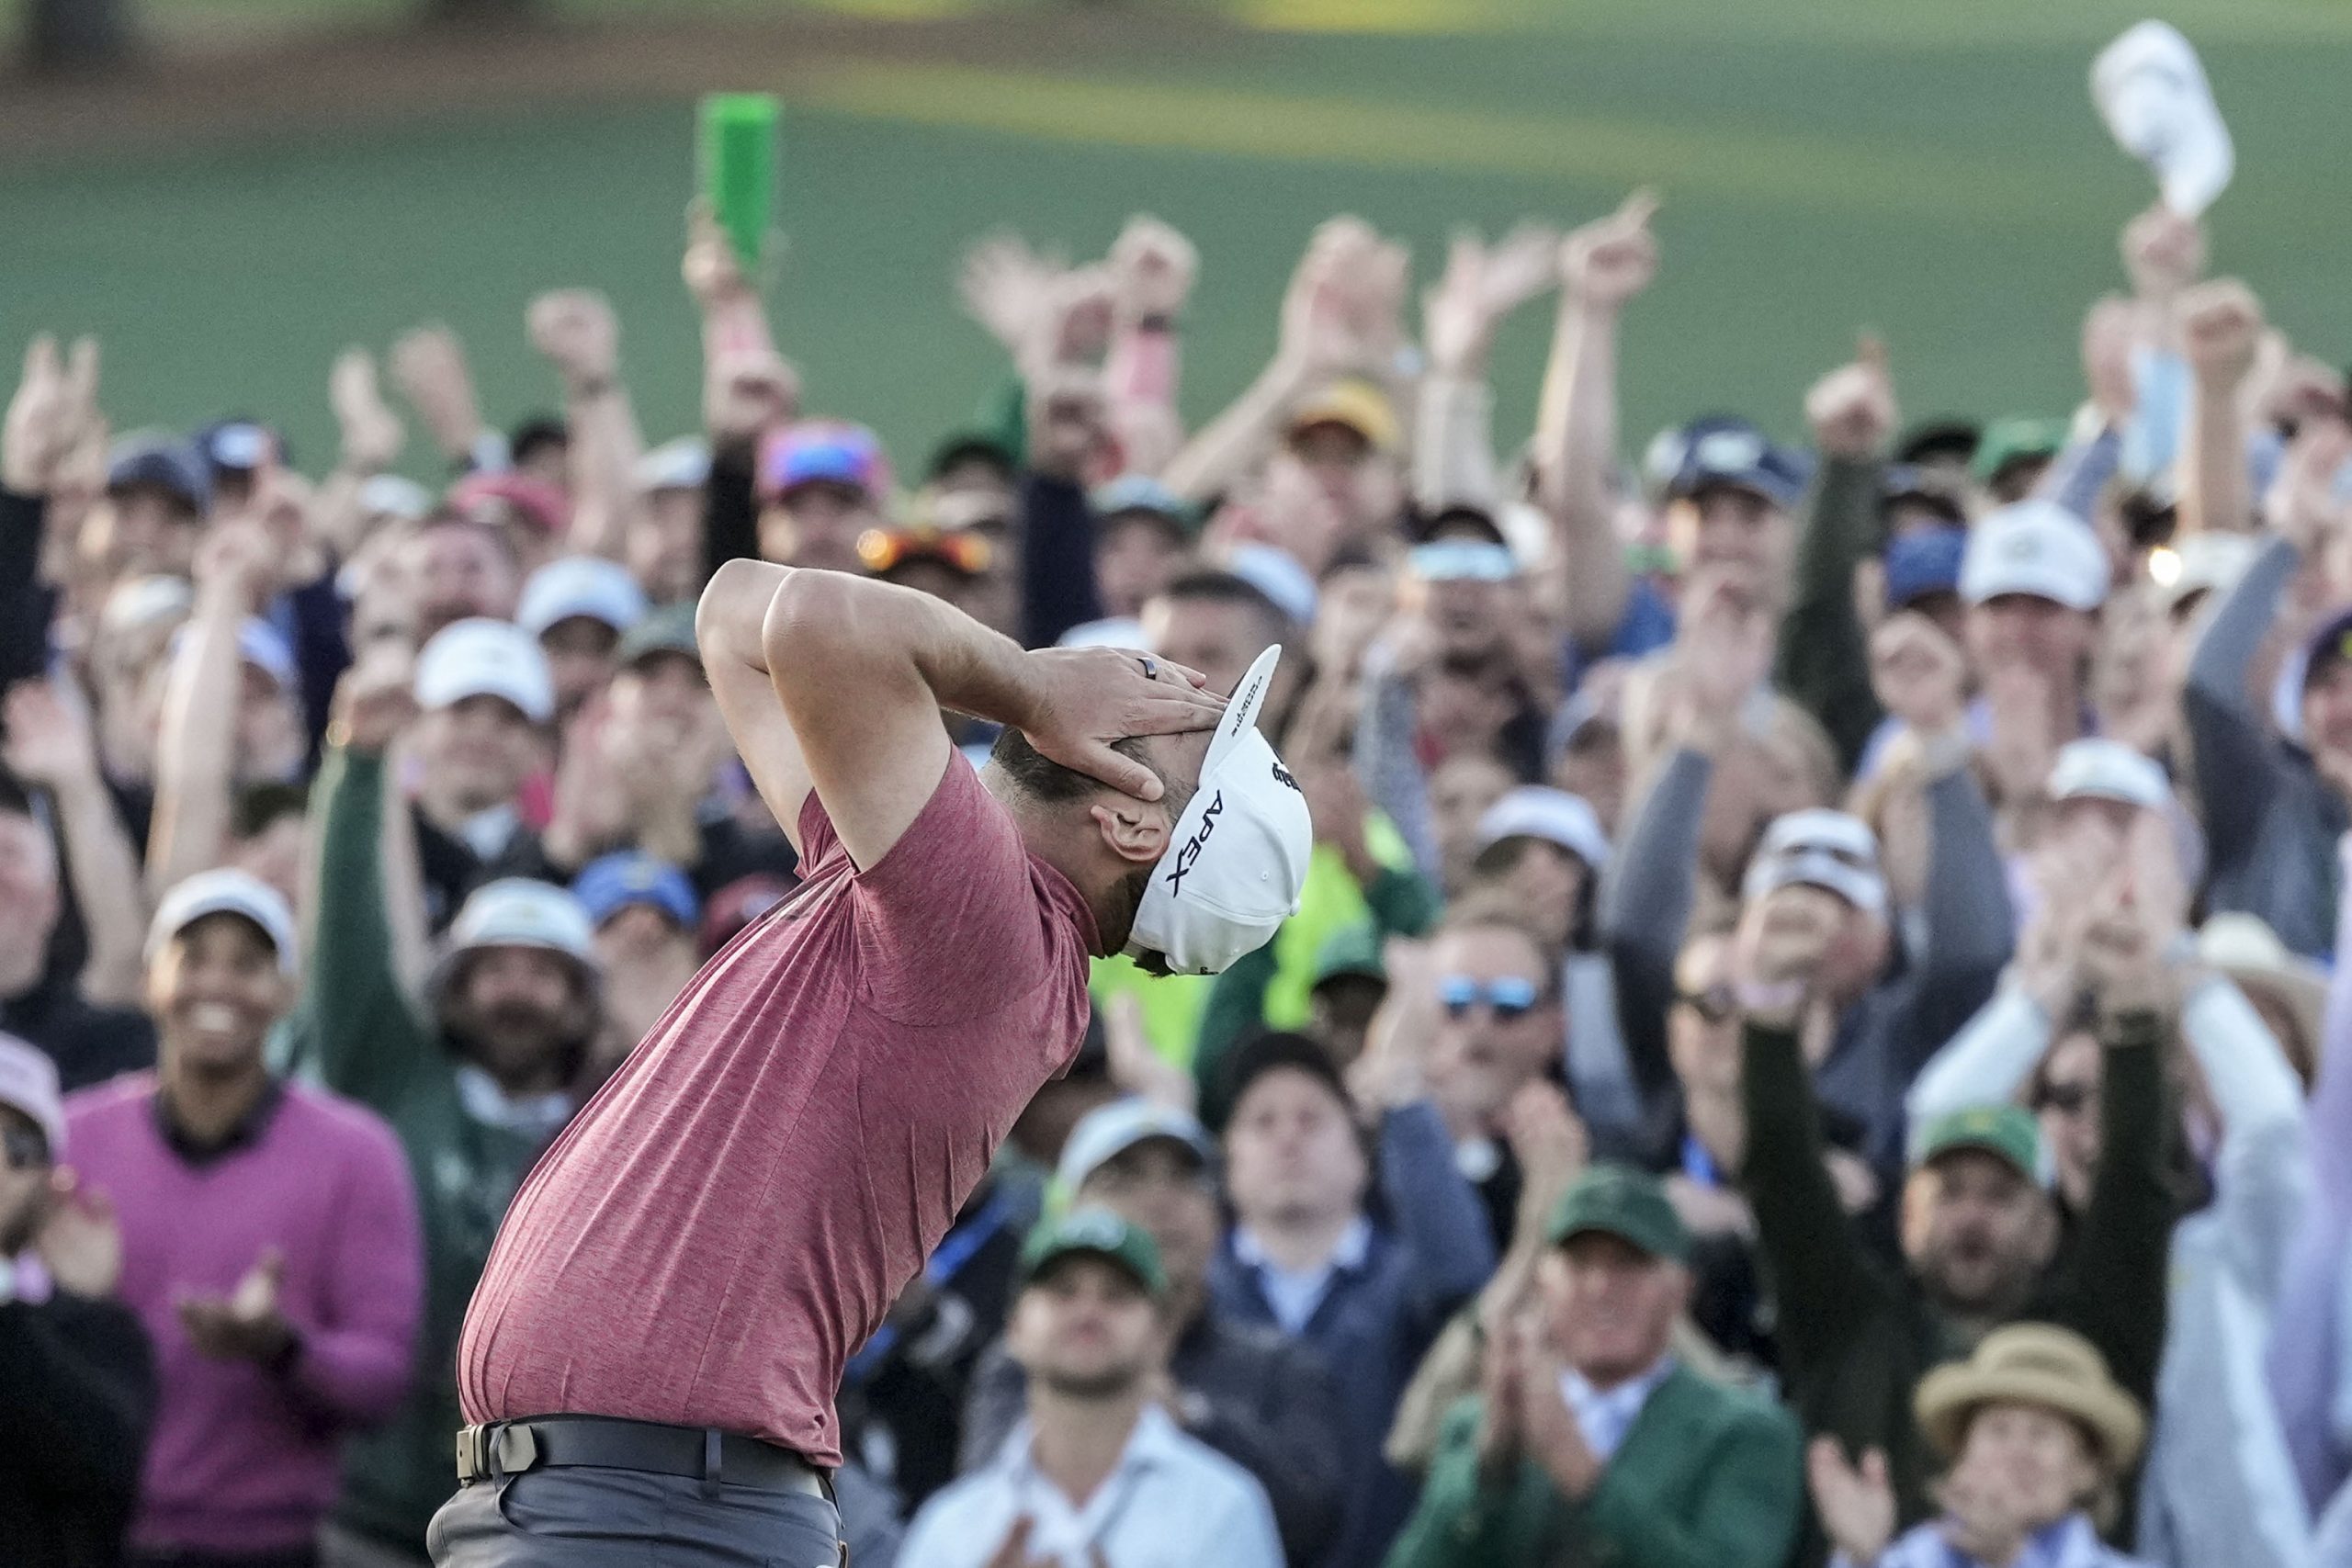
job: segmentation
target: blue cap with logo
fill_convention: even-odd
[[[1813,461],[1803,452],[1773,444],[1753,423],[1733,416],[1708,416],[1660,435],[1653,444],[1644,464],[1668,497],[1687,497],[1718,487],[1747,490],[1783,510],[1795,504],[1812,478]]]

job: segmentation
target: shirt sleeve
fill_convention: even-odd
[[[401,1152],[390,1133],[372,1117],[354,1138],[344,1201],[333,1240],[336,1249],[315,1322],[296,1321],[301,1348],[290,1371],[294,1384],[308,1399],[335,1417],[353,1425],[368,1426],[389,1416],[407,1392],[414,1361],[415,1339],[424,1304],[423,1241],[413,1188]]]
[[[929,802],[885,855],[853,878],[860,978],[868,1006],[897,1021],[922,1028],[969,1017],[976,1010],[1030,1005],[1053,985],[1051,971],[1059,946],[1051,929],[1061,919],[1037,884],[1026,846],[1010,815],[982,787],[969,761],[950,749],[943,775]]]

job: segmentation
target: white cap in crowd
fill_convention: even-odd
[[[1174,825],[1168,849],[1154,866],[1136,915],[1127,951],[1134,957],[1158,953],[1170,974],[1216,974],[1271,940],[1278,927],[1298,910],[1313,842],[1311,818],[1299,786],[1255,726],[1281,653],[1278,646],[1263,651],[1241,680],[1210,742],[1195,792]]]
[[[593,967],[595,962],[592,923],[583,907],[569,890],[534,878],[510,877],[494,880],[475,890],[463,903],[448,932],[451,954],[489,947],[517,946],[542,948],[560,953]]]
[[[413,523],[422,519],[432,510],[433,494],[416,481],[397,474],[378,474],[362,482],[357,492],[358,504],[366,514],[388,516]]]
[[[1183,1146],[1204,1168],[1214,1163],[1215,1145],[1199,1120],[1185,1111],[1139,1097],[1129,1097],[1099,1107],[1078,1121],[1065,1142],[1056,1176],[1068,1194],[1074,1196],[1090,1175],[1113,1158],[1143,1143],[1160,1139]]]
[[[461,620],[441,629],[424,646],[417,658],[413,691],[418,705],[427,710],[441,709],[475,695],[492,695],[507,701],[534,723],[546,723],[555,711],[552,679],[544,655],[531,636],[511,623],[479,617]]]
[[[2063,507],[2048,501],[2030,499],[1996,509],[1979,520],[1970,530],[1961,570],[1960,592],[1971,606],[2003,595],[2022,594],[2049,600],[2075,610],[2090,611],[2104,604],[2112,575],[2108,557],[2088,525]]]
[[[2105,799],[2153,811],[2164,818],[2171,832],[2182,876],[2192,888],[2203,880],[2206,851],[2202,828],[2179,800],[2163,769],[2152,760],[2120,742],[2087,737],[2066,744],[2055,758],[2046,790],[2052,800]]]
[[[2113,800],[2153,810],[2163,810],[2174,801],[2174,794],[2162,768],[2152,760],[2120,742],[2094,738],[2078,739],[2062,747],[2053,763],[2047,790],[2053,801],[2087,797]]]
[[[599,621],[618,632],[626,632],[646,615],[647,597],[632,575],[616,562],[592,556],[566,556],[538,568],[525,582],[515,619],[522,628],[537,637],[561,621],[581,616]]]
[[[60,1159],[64,1152],[66,1131],[60,1082],[55,1066],[46,1053],[13,1034],[0,1032],[0,1104],[14,1108],[30,1119],[42,1132],[52,1163]]]
[[[1261,543],[1245,541],[1231,547],[1225,563],[1227,570],[1257,589],[1280,608],[1294,624],[1303,628],[1314,623],[1319,596],[1312,575],[1286,550]]]
[[[299,971],[299,952],[295,919],[284,897],[277,890],[244,871],[219,868],[196,874],[176,884],[164,895],[152,919],[144,953],[151,962],[166,944],[195,922],[215,914],[227,913],[238,915],[258,927],[275,950],[281,972],[290,976]]]
[[[708,444],[700,437],[684,435],[645,452],[635,464],[631,474],[638,491],[647,494],[666,490],[700,490],[707,483],[711,459]]]
[[[1752,901],[1790,885],[1817,886],[1836,894],[1863,912],[1882,918],[1887,913],[1888,897],[1874,835],[1866,822],[1847,813],[1826,809],[1810,809],[1781,815],[1770,825],[1743,881],[1742,897]]]
[[[2177,544],[2177,570],[2171,582],[2160,585],[2161,601],[2169,613],[2196,593],[2210,592],[2225,592],[2233,587],[2263,548],[2263,537],[2249,534],[2199,532]]]
[[[1481,816],[1477,827],[1477,846],[1481,852],[1506,839],[1522,837],[1543,840],[1569,852],[1595,872],[1608,867],[1611,846],[1593,809],[1581,796],[1549,786],[1521,785],[1506,792]]]

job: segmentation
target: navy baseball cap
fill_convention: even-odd
[[[209,511],[211,496],[211,474],[206,460],[193,444],[165,433],[142,433],[119,439],[109,451],[107,483],[109,492],[145,485],[163,490],[200,514]]]
[[[622,851],[598,857],[582,868],[572,886],[572,894],[585,909],[592,925],[600,927],[619,911],[633,905],[648,905],[670,916],[682,930],[695,931],[700,919],[700,904],[690,880],[677,866],[638,851]]]
[[[1889,544],[1883,558],[1885,603],[1889,611],[1900,610],[1934,592],[1957,592],[1968,531],[1959,526],[1938,526],[1906,531]]]
[[[1712,416],[1692,422],[1660,437],[1645,466],[1664,476],[1664,492],[1668,498],[1690,496],[1711,488],[1724,487],[1747,490],[1784,509],[1794,506],[1811,478],[1813,465],[1806,454],[1773,444],[1753,423],[1733,416]]]

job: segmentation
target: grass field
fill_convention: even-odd
[[[2079,393],[2074,339],[2085,302],[2118,280],[2113,235],[2150,187],[2105,138],[2085,91],[2091,54],[2142,10],[2108,0],[1995,0],[1933,7],[1910,0],[1109,0],[1062,7],[1020,0],[845,0],[781,8],[725,0],[713,26],[777,10],[775,47],[693,76],[623,0],[574,0],[575,28],[621,28],[649,68],[591,94],[484,93],[344,115],[318,83],[265,129],[107,136],[68,151],[53,136],[0,154],[0,341],[45,326],[99,332],[107,344],[107,406],[125,425],[254,409],[286,423],[301,459],[325,457],[324,369],[335,348],[439,316],[468,336],[493,418],[511,419],[552,391],[520,341],[523,303],[543,286],[592,283],[615,297],[649,434],[673,434],[693,419],[695,342],[674,270],[695,86],[775,87],[789,99],[781,213],[792,241],[773,308],[818,409],[872,419],[905,458],[964,416],[1001,368],[989,343],[956,313],[948,281],[960,247],[998,224],[1089,254],[1134,209],[1151,209],[1195,236],[1204,258],[1187,344],[1186,405],[1199,418],[1243,383],[1268,348],[1281,284],[1314,221],[1350,209],[1410,239],[1427,274],[1451,225],[1592,215],[1639,181],[1663,190],[1664,276],[1627,327],[1628,441],[1670,417],[1725,405],[1793,431],[1802,388],[1868,324],[1887,334],[1908,411],[2060,412]],[[2193,0],[2167,13],[2201,46],[2239,144],[2240,177],[2213,215],[2216,266],[2245,273],[2291,332],[2331,358],[2347,355],[2345,171],[2352,166],[2352,10],[2318,0]],[[223,46],[321,22],[381,25],[383,0],[150,0],[155,32],[175,46],[212,46],[209,73],[254,72],[256,96],[287,87]],[[1549,320],[1532,310],[1498,357],[1506,435],[1524,428]]]

